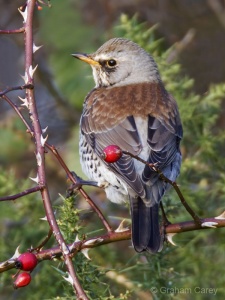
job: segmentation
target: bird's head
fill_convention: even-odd
[[[76,53],[71,55],[91,65],[93,72],[93,76],[97,87],[119,86],[147,82],[159,82],[160,78],[156,64],[152,57],[143,49],[135,43],[127,39],[121,38],[114,38],[104,44],[95,52],[91,54]]]

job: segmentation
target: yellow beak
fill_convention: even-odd
[[[91,65],[95,66],[100,65],[99,62],[96,61],[86,54],[80,53],[74,53],[76,54],[72,54],[72,56],[89,64],[90,65]]]

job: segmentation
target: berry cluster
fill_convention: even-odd
[[[15,289],[23,287],[28,285],[31,281],[31,277],[30,273],[36,266],[38,262],[36,255],[30,252],[25,252],[18,257],[15,262],[15,267],[18,269],[24,271],[17,275],[16,279],[13,284],[13,285]]]

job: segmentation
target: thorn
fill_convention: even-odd
[[[37,64],[33,69],[32,66],[33,65],[30,65],[29,70],[29,74],[32,80],[33,78],[33,76],[38,66]]]
[[[37,164],[39,167],[41,166],[42,162],[42,158],[39,152],[38,152],[36,156]]]
[[[59,197],[64,201],[67,199],[60,193],[58,193]]]
[[[166,233],[166,238],[168,242],[172,244],[173,246],[177,246],[173,241],[173,237],[178,233],[168,233],[167,235]]]
[[[21,253],[19,251],[19,247],[20,247],[19,245],[16,249],[16,250],[13,256],[9,259],[5,261],[0,263],[0,269],[5,267],[10,264],[14,264],[16,260],[20,255]]]
[[[21,253],[19,252],[20,244],[16,249],[14,254],[11,258],[10,260],[14,260],[18,258],[19,257]]]
[[[68,247],[69,251],[72,252],[73,250],[73,248],[76,242],[75,241],[69,246]]]
[[[225,219],[225,210],[222,214],[214,218],[217,219]]]
[[[94,245],[99,243],[103,241],[105,239],[101,238],[95,238],[97,239],[92,239],[85,242],[83,245],[87,246],[90,245]]]
[[[48,125],[46,128],[42,129],[42,132],[43,134],[47,131],[48,127]]]
[[[91,249],[87,248],[84,248],[86,249],[82,249],[81,251],[84,256],[89,260],[91,260],[91,258],[89,256],[88,251]]]
[[[128,229],[128,227],[124,227],[124,224],[126,220],[122,220],[118,227],[115,231],[116,232],[121,232],[129,230]]]
[[[36,178],[29,177],[31,180],[37,183],[39,183],[39,179],[38,174],[37,174]]]
[[[39,50],[39,49],[43,47],[43,45],[37,46],[33,43],[33,53],[34,53]]]
[[[40,218],[40,220],[47,221],[48,221],[47,216]],[[52,212],[55,214],[53,215],[56,215],[56,211]]]
[[[24,76],[22,75],[20,75],[23,80],[24,80],[25,84],[29,83],[28,82],[28,76],[26,71]]]
[[[20,105],[23,106],[27,106],[25,107],[29,108],[29,104],[27,98],[21,98],[19,95],[18,98],[24,103]]]
[[[69,246],[68,247],[69,251],[71,252],[72,251],[75,244],[80,242],[81,241],[78,237],[78,236],[77,234],[75,241]]]
[[[75,244],[80,242],[81,241],[78,237],[78,236],[77,234],[75,241],[69,246],[67,246],[70,252],[72,252],[73,249]]]
[[[18,10],[21,14],[24,20],[23,23],[26,23],[27,19],[27,13],[28,15],[27,7],[27,5],[24,11],[22,11],[19,7]]]
[[[215,226],[219,224],[216,222],[204,222],[201,224],[201,227],[218,228]]]
[[[81,241],[78,236],[77,234],[75,241],[75,243],[80,242]]]
[[[73,280],[70,274],[68,274],[68,277],[64,276],[61,276],[73,286],[74,282],[73,284]]]
[[[41,146],[44,147],[46,142],[48,138],[48,135],[46,135],[45,139],[42,134],[41,136]]]
[[[69,248],[69,246],[68,248],[64,242],[62,244],[62,250],[65,255],[68,255],[70,253]]]
[[[33,115],[30,115],[30,119],[32,122],[33,123],[34,122],[34,118]]]

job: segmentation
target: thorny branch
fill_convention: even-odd
[[[71,254],[77,253],[77,251],[82,251],[85,249],[90,249],[111,243],[116,242],[127,240],[130,240],[131,236],[131,230],[122,229],[121,231],[116,231],[108,233],[104,235],[97,236],[93,238],[87,239],[80,241],[74,241],[74,243],[67,245],[70,250]],[[169,224],[165,229],[167,236],[176,234],[177,233],[206,229],[219,228],[225,227],[225,218],[224,213],[222,215],[217,217],[211,218],[205,218],[201,219],[201,228],[193,221],[187,221],[174,224]],[[50,249],[46,249],[39,251],[36,255],[39,261],[40,262],[44,260],[50,260],[54,258],[59,258],[62,256],[62,252],[59,246]],[[7,263],[7,261],[0,263],[0,273],[4,272],[15,267],[15,263]]]
[[[41,192],[41,193],[48,222],[53,233],[59,245],[69,274],[70,282],[73,287],[76,294],[79,299],[88,299],[81,285],[75,272],[71,257],[69,248],[68,248],[56,221],[52,207],[46,178],[45,157],[45,149],[44,144],[47,140],[43,138],[41,126],[39,120],[33,88],[34,84],[33,75],[37,67],[33,68],[33,16],[35,7],[37,2],[34,0],[29,0],[21,11],[24,21],[24,31],[25,49],[25,75],[24,77],[25,85],[20,87],[6,88],[0,95],[4,99],[11,105],[21,118],[34,139],[36,148],[35,152],[37,164],[37,175],[36,180],[39,186],[39,189],[35,188]],[[7,93],[13,90],[23,89],[26,88],[26,99],[20,99],[24,101],[24,106],[28,107],[32,128],[29,125],[16,106],[6,96]],[[23,192],[21,194],[28,194],[34,192],[34,188]],[[16,199],[15,196],[9,196],[8,200]],[[51,233],[50,232],[44,242],[50,238]],[[21,193],[17,194],[17,198],[20,197]]]
[[[79,281],[77,276],[70,256],[70,252],[63,237],[56,220],[51,203],[47,181],[46,177],[45,160],[45,154],[44,139],[43,139],[41,126],[39,120],[34,93],[33,89],[26,89],[26,98],[28,102],[28,106],[30,117],[32,124],[35,142],[36,149],[37,171],[37,176],[38,184],[42,186],[41,193],[47,218],[47,219],[55,238],[57,241],[62,252],[63,257],[71,280],[70,281],[78,298],[81,299],[88,299]],[[33,84],[33,75],[35,70],[32,66],[33,62],[33,19],[34,9],[36,4],[36,0],[31,0],[27,2],[27,6],[23,14],[25,26],[25,77],[25,84]]]

